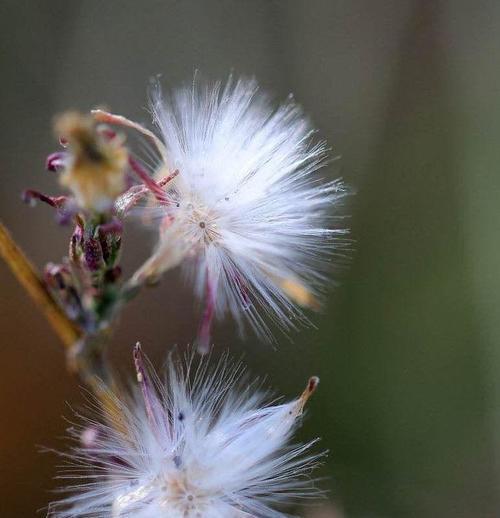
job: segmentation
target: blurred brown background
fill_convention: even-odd
[[[308,374],[317,374],[323,379],[300,434],[305,438],[319,435],[331,453],[324,469],[331,498],[348,518],[489,517],[500,516],[500,178],[500,5],[497,1],[353,0],[61,1],[2,1],[0,8],[1,68],[1,217],[38,266],[65,254],[69,229],[58,227],[50,210],[42,205],[32,210],[21,203],[19,194],[26,186],[54,192],[55,178],[43,170],[44,157],[56,147],[50,128],[52,115],[68,108],[88,109],[102,103],[132,118],[144,121],[148,79],[159,72],[170,87],[190,79],[197,68],[210,78],[225,78],[229,71],[254,76],[280,99],[292,91],[341,158],[327,174],[343,177],[358,190],[349,209],[356,248],[349,271],[342,276],[323,313],[313,318],[319,330],[304,330],[274,351],[249,337],[245,344],[232,337],[231,329],[217,328],[218,351],[230,345],[236,356],[243,352],[254,373],[267,375],[277,391],[291,397],[300,391]],[[2,345],[0,387],[0,517],[31,517],[50,500],[57,458],[37,452],[37,445],[60,448],[70,405],[81,403],[79,384],[65,373],[62,349],[58,340],[4,265],[0,264]],[[193,336],[195,314],[188,291],[173,274],[159,288],[140,297],[127,309],[113,343],[113,358],[124,370],[129,368],[131,345],[140,338],[153,360],[159,363],[171,344],[186,344]],[[125,242],[127,272],[147,253],[151,241],[130,227]],[[327,510],[315,516],[335,516]]]

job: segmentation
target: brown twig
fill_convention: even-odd
[[[66,348],[70,348],[74,346],[81,337],[81,332],[77,327],[64,313],[52,296],[43,282],[35,268],[18,246],[4,225],[0,221],[0,254],[14,275],[30,296],[38,306],[61,340]]]
[[[68,357],[71,358],[76,352],[83,337],[81,330],[67,317],[54,299],[41,279],[36,269],[20,249],[4,225],[0,221],[0,254],[17,279],[38,306],[61,340],[68,352]],[[117,389],[113,379],[104,379],[109,377],[104,366],[98,370],[94,364],[102,363],[103,358],[89,358],[84,355],[77,360],[69,363],[92,390],[107,412],[108,416],[120,432],[127,434],[115,394]]]

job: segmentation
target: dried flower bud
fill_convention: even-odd
[[[85,263],[88,269],[92,272],[97,271],[102,268],[104,262],[102,249],[98,239],[93,237],[89,237],[83,241],[83,248]]]
[[[75,279],[68,264],[60,264],[48,263],[45,268],[44,273],[44,279],[47,286],[48,287],[64,309],[66,313],[71,320],[76,320],[82,315],[82,309],[81,300],[76,287]]]
[[[122,138],[108,138],[97,130],[95,120],[90,116],[84,116],[75,112],[68,112],[59,117],[55,124],[55,130],[58,135],[63,137],[69,148],[69,156],[64,159],[64,170],[60,177],[61,184],[72,192],[79,206],[84,209],[99,212],[109,211],[115,200],[124,190],[126,186],[125,178],[128,156]],[[58,168],[61,164],[52,160],[48,167],[53,169]]]

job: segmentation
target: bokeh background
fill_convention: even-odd
[[[267,376],[277,392],[293,397],[311,373],[321,376],[321,389],[311,402],[301,437],[320,436],[330,455],[323,471],[333,508],[300,511],[303,516],[365,518],[471,518],[500,516],[500,45],[500,5],[497,1],[425,0],[259,0],[153,1],[3,0],[0,5],[1,217],[38,267],[65,254],[69,229],[58,227],[48,207],[31,209],[21,203],[19,193],[27,186],[50,192],[57,189],[53,176],[43,171],[44,158],[56,146],[51,130],[52,115],[68,108],[87,109],[101,103],[132,118],[145,121],[147,79],[161,72],[168,87],[190,80],[196,68],[211,79],[225,78],[229,72],[254,76],[279,99],[293,92],[339,157],[325,174],[343,177],[357,190],[347,209],[355,245],[349,269],[339,275],[324,312],[313,317],[318,330],[303,330],[274,350],[250,337],[244,342],[233,337],[231,328],[217,328],[218,352],[230,346],[237,357],[244,351],[252,372]],[[82,401],[78,382],[65,372],[62,349],[55,335],[4,265],[0,264],[0,327],[2,331],[0,390],[0,517],[31,517],[51,499],[57,458],[38,452],[38,445],[61,448],[66,416]],[[155,363],[159,363],[173,343],[182,346],[192,339],[196,316],[188,291],[174,273],[157,289],[141,296],[127,309],[113,342],[113,361],[127,372],[132,344],[139,338]],[[125,240],[127,272],[147,254],[152,240],[130,227]]]

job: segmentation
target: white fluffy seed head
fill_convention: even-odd
[[[307,452],[312,443],[292,446],[288,444],[304,405],[318,384],[317,378],[312,378],[301,396],[295,401],[277,405],[265,404],[263,395],[256,390],[255,384],[247,384],[240,365],[232,366],[226,362],[210,372],[205,359],[195,368],[192,358],[182,364],[170,364],[166,383],[161,383],[144,368],[140,350],[136,348],[136,365],[143,396],[131,402],[116,400],[114,407],[119,409],[119,415],[102,410],[100,418],[89,418],[71,432],[81,443],[67,456],[70,465],[62,476],[72,480],[71,495],[51,506],[50,515],[59,518],[81,517],[146,518],[234,518],[238,517],[277,518],[288,516],[280,509],[285,503],[318,494],[309,475],[318,457]]]
[[[158,150],[160,160],[150,173],[155,182],[135,159],[130,158],[130,166],[152,193],[160,223],[158,244],[155,252],[130,280],[130,288],[154,279],[167,270],[181,264],[194,281],[197,293],[205,304],[198,335],[198,348],[207,350],[213,316],[231,312],[241,327],[243,313],[262,337],[273,338],[258,307],[285,331],[300,321],[308,322],[299,306],[319,308],[318,296],[327,282],[326,276],[332,257],[340,255],[346,243],[343,237],[346,231],[333,225],[335,210],[347,192],[341,181],[325,182],[315,174],[326,161],[325,143],[313,143],[313,131],[301,110],[290,98],[276,110],[253,81],[230,79],[224,87],[219,83],[211,86],[195,81],[191,87],[178,90],[165,101],[158,87],[153,95],[152,112],[161,137],[126,118],[97,110],[92,113],[99,122],[116,124],[137,130]],[[115,204],[119,213],[131,203],[128,194]],[[133,199],[142,191],[134,190]]]
[[[325,182],[316,172],[326,163],[327,150],[324,142],[314,143],[313,131],[301,108],[290,98],[276,109],[254,80],[230,80],[225,84],[206,85],[196,79],[192,86],[174,92],[166,99],[157,87],[153,95],[152,111],[164,145],[161,163],[153,174],[159,180],[178,170],[177,177],[165,185],[166,200],[158,210],[161,218],[159,243],[155,254],[136,275],[136,280],[155,275],[180,264],[186,267],[200,297],[208,299],[207,290],[212,292],[214,313],[221,315],[228,311],[241,323],[243,313],[262,337],[271,337],[260,309],[285,331],[299,320],[307,321],[298,306],[317,308],[318,298],[327,283],[326,274],[330,269],[332,256],[341,251],[345,230],[334,228],[335,211],[347,192],[341,181]]]

